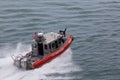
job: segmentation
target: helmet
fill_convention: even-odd
[[[43,37],[43,33],[38,33],[38,37]]]

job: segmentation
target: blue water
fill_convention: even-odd
[[[0,75],[1,75],[0,79],[3,80],[24,80],[29,79],[29,80],[33,79],[37,80],[44,79],[66,79],[71,80],[69,79],[76,80],[76,79],[83,80],[120,80],[120,75],[119,77],[120,71],[120,1],[118,0],[51,0],[53,1],[47,0],[11,0],[1,0],[0,3],[0,58]],[[16,54],[20,53],[24,53],[30,50],[30,46],[32,38],[31,39],[31,34],[35,32],[57,32],[61,29],[65,29],[63,28],[67,27],[67,32],[68,34],[72,34],[75,38],[71,46],[71,50],[70,48],[65,52],[66,54],[65,55],[61,55],[60,57],[49,64],[46,65],[39,69],[30,71],[21,71],[13,66],[12,65],[12,61],[10,57],[10,55],[14,53]],[[2,73],[5,71],[5,74]],[[30,76],[33,75],[33,77]],[[6,61],[5,63],[3,62]],[[8,68],[10,67],[11,69]]]

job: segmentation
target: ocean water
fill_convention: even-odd
[[[120,80],[120,1],[118,0],[50,0],[13,0],[1,0],[0,3],[0,80],[56,80],[92,80]],[[30,46],[32,39],[31,35],[35,32],[57,32],[60,30],[64,30],[65,27],[67,27],[67,33],[73,35],[75,39],[74,40],[69,49],[62,55],[51,62],[38,69],[26,71],[25,70],[21,70],[13,66],[13,62],[11,58],[12,53],[13,54],[23,54],[31,50],[31,46]]]

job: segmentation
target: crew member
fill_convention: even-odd
[[[43,42],[45,39],[43,35],[43,33],[35,33],[33,37],[32,46],[32,52],[31,56],[37,56],[42,53],[39,52],[43,50],[39,50],[42,49],[43,49],[41,45],[41,49],[39,45],[39,44]]]

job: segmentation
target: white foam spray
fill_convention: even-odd
[[[25,54],[25,53],[30,51],[30,45],[23,45],[22,43],[18,43],[17,47],[15,49],[11,47],[8,47],[8,46],[4,48],[1,50],[0,50],[3,55],[4,53],[4,58],[0,58],[0,80],[33,80],[48,79],[71,79],[75,77],[73,76],[67,76],[63,77],[59,76],[55,77],[57,76],[51,76],[51,74],[65,74],[76,71],[80,70],[80,68],[73,63],[72,60],[72,56],[73,54],[70,48],[64,52],[65,53],[61,55],[52,61],[45,65],[40,68],[32,70],[27,70],[29,71],[19,69],[13,65],[13,61],[10,56],[10,55],[15,54],[13,55],[21,54]]]

